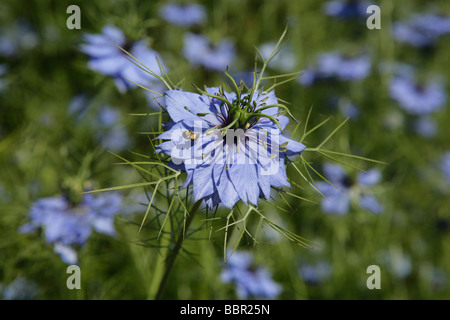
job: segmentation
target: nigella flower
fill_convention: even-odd
[[[211,43],[209,39],[202,35],[190,33],[187,33],[184,38],[184,43],[183,54],[188,61],[195,66],[202,66],[210,70],[223,71],[235,60],[235,50],[233,44],[227,39],[222,40],[216,44]]]
[[[114,109],[109,106],[102,106],[99,111],[97,115],[96,128],[97,126],[96,135],[98,139],[99,139],[100,143],[104,148],[114,152],[120,151],[124,149],[129,146],[130,140],[126,128],[120,121],[121,116],[118,110]]]
[[[377,259],[381,265],[385,265],[390,272],[395,276],[399,278],[405,278],[409,276],[412,272],[412,263],[411,259],[409,255],[404,253],[397,247],[393,247],[388,250],[383,250],[377,253]]]
[[[430,13],[428,14],[418,14],[414,15],[406,22],[398,22],[394,23],[392,31],[393,36],[397,41],[408,44],[415,47],[428,47],[434,45],[437,40],[442,36],[450,34],[450,18],[445,16]]]
[[[304,74],[299,77],[299,82],[305,86],[309,86],[321,80],[334,79],[342,81],[355,81],[363,79],[369,75],[371,67],[371,61],[370,56],[366,54],[362,55],[347,55],[337,52],[322,53],[318,58],[316,66],[307,69]]]
[[[427,115],[422,116],[418,117],[414,123],[414,130],[420,135],[425,138],[432,138],[436,136],[438,129],[436,122],[434,119]]]
[[[43,228],[45,235],[46,242],[54,244],[54,251],[60,255],[62,260],[68,264],[77,264],[77,254],[73,246],[83,246],[87,241],[94,229],[99,233],[111,236],[115,236],[114,222],[114,215],[118,214],[120,210],[122,198],[119,194],[111,192],[100,195],[95,197],[91,194],[85,194],[82,200],[79,204],[75,204],[71,203],[67,196],[58,196],[40,199],[33,204],[29,213],[31,221],[20,228],[18,232],[25,233],[29,233],[39,228]]]
[[[399,103],[400,107],[407,111],[409,113],[415,115],[422,115],[431,113],[441,108],[445,105],[447,98],[445,90],[442,83],[436,80],[429,81],[424,83],[420,83],[415,80],[413,76],[395,76],[390,82],[389,86],[390,96]]]
[[[39,40],[38,36],[35,31],[31,28],[30,24],[26,21],[19,19],[14,22],[11,26],[2,28],[0,32],[0,55],[10,57],[18,55],[24,51],[29,50],[35,48],[38,44]]]
[[[296,59],[295,55],[290,46],[285,45],[277,55],[273,58],[269,64],[269,66],[275,69],[285,72],[290,72],[295,67],[296,63]],[[263,44],[259,47],[259,51],[262,57],[266,60],[269,58],[274,49],[276,45],[274,42],[268,42]]]
[[[121,30],[111,24],[103,27],[101,34],[85,34],[83,38],[85,42],[81,47],[81,51],[87,54],[90,58],[88,64],[89,68],[102,74],[113,77],[116,85],[120,92],[124,92],[130,88],[136,87],[134,83],[144,85],[157,79],[143,70],[130,61],[132,59],[123,49],[130,53],[138,62],[135,63],[141,64],[158,74],[159,70],[158,60],[162,63],[160,58],[156,51],[148,48],[145,41],[129,42]]]
[[[324,4],[324,13],[330,16],[342,19],[346,19],[367,18],[367,8],[372,4],[368,1],[352,0],[332,0]]]
[[[344,170],[340,165],[329,163],[325,163],[323,167],[325,177],[330,182],[317,182],[317,189],[325,196],[321,202],[322,209],[325,213],[329,213],[343,215],[349,212],[352,200],[358,203],[361,208],[369,211],[375,214],[379,214],[383,211],[383,207],[376,197],[370,192],[370,188],[379,183],[381,179],[381,172],[377,169],[372,169],[366,172],[362,172],[356,177],[356,181],[352,181],[352,179]]]
[[[299,269],[300,274],[306,283],[313,285],[318,285],[325,281],[330,277],[332,273],[332,268],[328,261],[323,260],[313,264],[302,264]]]
[[[0,64],[0,93],[5,89],[7,85],[7,81],[4,79],[1,78],[8,72],[8,67],[4,64]]]
[[[442,157],[442,159],[440,165],[442,172],[446,180],[450,183],[450,151],[446,151]]]
[[[285,171],[285,156],[293,156],[301,152],[306,148],[303,144],[284,137],[281,132],[290,121],[287,117],[278,113],[281,108],[273,91],[266,93],[260,91],[251,93],[228,93],[219,88],[208,88],[200,94],[192,93],[179,90],[170,90],[165,93],[165,104],[172,121],[166,124],[168,130],[160,135],[158,139],[169,140],[159,145],[157,151],[171,156],[172,165],[178,170],[187,171],[187,178],[183,187],[193,183],[193,194],[196,202],[203,198],[210,209],[221,203],[228,208],[232,208],[239,200],[256,205],[259,197],[269,199],[272,186],[279,187],[290,186]]]
[[[147,90],[144,90],[144,94],[149,105],[151,109],[158,111],[160,111],[162,106],[163,109],[164,107],[164,97],[163,95],[167,88],[162,84],[160,83],[155,83],[150,86],[151,91]]]
[[[271,276],[265,268],[253,265],[253,256],[248,252],[240,252],[236,251],[232,253],[228,252],[227,265],[221,274],[221,280],[225,283],[232,283],[236,284],[237,294],[240,299],[247,299],[251,298],[262,299],[274,299],[281,293],[281,286],[272,280]]]
[[[206,17],[206,13],[204,7],[198,4],[185,4],[169,3],[160,8],[160,16],[165,20],[172,24],[184,27],[189,27],[193,25],[198,25],[203,23]]]
[[[331,107],[338,109],[341,114],[345,117],[348,117],[353,120],[359,117],[360,113],[360,112],[357,106],[351,101],[347,98],[345,97],[341,97],[333,96],[328,100]]]
[[[37,297],[39,292],[39,288],[37,284],[33,281],[26,279],[22,277],[19,277],[7,285],[2,286],[0,283],[0,293],[4,300],[31,300]]]

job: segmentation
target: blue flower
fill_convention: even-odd
[[[434,45],[437,40],[442,36],[450,34],[450,18],[435,14],[418,14],[414,15],[406,22],[397,22],[393,24],[392,34],[397,41],[408,44],[415,47],[426,47]]]
[[[236,286],[237,294],[240,299],[247,299],[251,298],[262,299],[275,299],[281,292],[281,286],[272,280],[271,276],[265,268],[253,265],[253,256],[247,252],[238,252],[238,251],[231,253],[228,251],[227,265],[221,274],[221,280],[225,283],[234,283]]]
[[[325,13],[330,16],[342,19],[350,19],[363,18],[367,17],[367,8],[372,4],[368,1],[350,0],[332,0],[325,3],[323,8]]]
[[[436,136],[438,129],[437,125],[435,120],[429,116],[425,115],[426,116],[421,116],[416,119],[414,123],[414,130],[420,135],[425,138],[432,138]]]
[[[176,90],[170,90],[165,93],[165,104],[172,121],[165,125],[168,130],[160,135],[158,139],[169,140],[159,145],[157,150],[172,157],[171,162],[175,169],[188,172],[183,188],[192,183],[195,202],[203,198],[210,209],[221,203],[228,208],[232,208],[240,199],[245,203],[256,204],[259,197],[270,199],[271,186],[279,187],[290,186],[286,174],[284,156],[293,156],[305,150],[305,145],[282,136],[280,129],[284,129],[289,121],[288,117],[279,114],[278,102],[274,91],[267,93],[255,92],[251,98],[248,93],[238,96],[234,93],[227,93],[218,88],[207,88],[204,95]]]
[[[130,140],[125,126],[120,123],[120,115],[119,111],[108,106],[102,106],[99,111],[97,115],[96,128],[97,126],[96,135],[99,140],[101,145],[106,149],[115,152],[123,150],[129,146]]]
[[[183,54],[188,61],[195,66],[202,66],[210,70],[223,71],[235,60],[235,50],[233,44],[228,39],[224,39],[214,45],[205,36],[191,33],[187,33],[184,38],[184,43]]]
[[[285,45],[279,53],[270,61],[269,66],[275,69],[285,72],[292,72],[292,70],[296,65],[296,57],[290,46]],[[259,46],[259,51],[262,57],[266,60],[269,58],[275,47],[276,43],[272,42],[268,42],[263,44]]]
[[[353,197],[362,209],[367,210],[375,214],[379,214],[383,211],[383,207],[375,196],[371,193],[369,189],[379,183],[381,179],[381,172],[377,169],[372,169],[366,172],[362,172],[357,176],[356,181],[352,181],[351,177],[348,176],[342,167],[336,164],[329,163],[325,163],[323,167],[325,176],[329,182],[317,182],[317,189],[325,196],[321,202],[322,210],[326,213],[330,213],[339,215],[343,215],[349,212]]]
[[[371,60],[369,55],[354,55],[356,56],[345,55],[337,52],[322,53],[318,58],[316,66],[306,69],[304,73],[300,76],[298,81],[305,86],[309,86],[319,81],[324,80],[333,79],[343,81],[355,81],[363,79],[369,75],[371,67]]]
[[[1,78],[8,72],[8,67],[4,64],[0,64],[0,93],[5,89],[7,85],[7,81],[4,79]]]
[[[83,38],[85,42],[81,47],[81,51],[90,57],[88,64],[89,68],[102,74],[113,77],[116,85],[120,92],[124,92],[129,89],[135,87],[134,82],[138,84],[145,85],[157,79],[143,70],[130,61],[132,58],[126,53],[122,49],[126,50],[142,64],[159,75],[159,70],[157,59],[162,63],[158,54],[153,50],[149,49],[143,40],[131,43],[126,40],[122,31],[113,25],[108,25],[102,28],[102,34],[84,34]]]
[[[161,110],[161,107],[165,108],[164,103],[164,99],[163,95],[167,88],[166,86],[160,83],[154,83],[149,89],[153,90],[152,91],[146,90],[145,89],[144,94],[147,100],[149,107],[154,110],[159,111]]]
[[[173,3],[169,3],[160,8],[160,16],[165,20],[172,24],[184,27],[189,27],[193,25],[198,25],[203,23],[206,17],[206,13],[204,7],[198,4],[187,4],[185,5]]]
[[[450,151],[446,151],[442,157],[442,159],[440,165],[442,171],[446,180],[450,183]]]
[[[7,285],[3,289],[0,283],[0,291],[2,295],[4,300],[31,300],[36,298],[39,292],[39,287],[35,282],[28,280],[22,277],[19,277]]]
[[[59,254],[64,262],[68,264],[77,264],[77,255],[72,246],[83,246],[87,241],[93,231],[111,236],[115,236],[114,222],[114,215],[119,214],[122,199],[120,195],[116,193],[106,193],[95,197],[91,194],[85,194],[81,202],[77,205],[71,204],[67,196],[59,196],[41,199],[35,202],[32,206],[29,213],[31,221],[20,228],[18,232],[25,233],[29,233],[39,228],[43,228],[45,235],[46,242],[54,244],[54,251]]]
[[[360,112],[357,106],[351,101],[348,98],[344,97],[340,97],[334,96],[327,100],[328,101],[331,107],[338,109],[341,114],[345,117],[349,117],[350,119],[354,120],[359,117],[360,113]]]
[[[34,30],[33,30],[28,22],[19,19],[15,21],[12,25],[7,28],[2,29],[0,35],[0,55],[7,57],[10,57],[18,55],[24,51],[29,50],[35,48],[38,44],[39,40],[38,36]]]
[[[328,279],[332,273],[332,269],[330,264],[326,261],[320,261],[315,264],[303,264],[299,269],[300,274],[305,282],[312,285],[317,285]]]
[[[447,98],[445,89],[440,81],[429,81],[425,83],[420,83],[414,79],[414,76],[395,76],[390,82],[389,86],[390,96],[399,103],[400,107],[411,114],[420,115],[428,114],[439,109],[445,105]]]

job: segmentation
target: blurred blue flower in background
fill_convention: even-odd
[[[450,34],[450,18],[440,15],[430,13],[428,14],[415,14],[406,22],[397,22],[393,24],[392,33],[393,37],[399,42],[408,44],[415,47],[425,47],[434,45],[442,36]]]
[[[172,24],[184,27],[189,27],[193,25],[198,25],[203,23],[206,17],[206,13],[205,9],[202,5],[196,4],[186,4],[168,3],[161,7],[160,11],[160,15],[163,19]]]
[[[280,285],[273,281],[269,272],[263,267],[253,265],[253,257],[251,253],[247,252],[240,252],[236,251],[232,253],[228,250],[227,255],[227,263],[226,267],[221,274],[221,280],[225,283],[234,283],[236,286],[236,290],[237,294],[240,299],[247,299],[251,298],[260,299],[275,299],[280,294],[282,289]]]
[[[295,67],[297,62],[296,59],[296,55],[290,46],[286,44],[282,48],[278,53],[269,63],[269,65],[271,68],[279,70],[283,72],[291,72]],[[259,46],[259,51],[262,57],[266,60],[269,58],[275,47],[277,43],[271,42],[267,42]]]
[[[326,15],[342,19],[351,19],[364,18],[368,17],[367,9],[372,3],[367,1],[353,0],[333,0],[325,3],[323,9]]]
[[[354,120],[358,118],[360,114],[360,110],[359,109],[351,100],[346,97],[331,96],[327,101],[331,107],[336,109],[340,112],[342,116],[347,117],[348,117],[352,120]]]
[[[22,277],[18,277],[10,283],[6,285],[0,283],[0,296],[5,300],[32,300],[37,297],[39,292],[39,288],[37,284],[33,281],[28,280]]]
[[[450,151],[446,151],[442,157],[442,158],[440,166],[446,180],[450,183]]]
[[[152,90],[151,91],[147,90],[144,90],[144,94],[151,109],[155,110],[156,111],[161,111],[161,107],[165,108],[164,102],[164,98],[163,94],[167,89],[167,87],[160,83],[152,83],[150,87],[148,89]]]
[[[110,192],[95,197],[91,194],[85,194],[80,204],[75,205],[71,203],[66,195],[40,199],[32,205],[29,214],[31,221],[19,228],[19,233],[28,233],[33,232],[39,228],[43,228],[45,235],[46,242],[54,244],[54,251],[60,255],[62,260],[68,264],[75,264],[78,262],[77,255],[72,246],[83,246],[87,241],[90,236],[93,229],[99,233],[111,236],[115,236],[114,221],[114,216],[120,212],[121,208],[122,198],[118,193]]]
[[[406,278],[411,274],[413,270],[413,266],[412,261],[410,256],[402,250],[396,246],[392,246],[387,250],[381,250],[376,254],[376,258],[379,264],[386,268],[392,275],[398,278]]]
[[[188,61],[195,66],[202,66],[209,70],[224,71],[227,67],[231,65],[234,60],[236,55],[234,47],[230,40],[224,39],[216,44],[211,43],[209,39],[202,35],[191,33],[187,33],[184,37],[184,43],[183,54]]]
[[[435,120],[431,117],[428,115],[422,115],[424,116],[419,116],[415,121],[413,125],[414,125],[414,130],[420,135],[425,138],[431,138],[435,137],[438,131],[438,127]]]
[[[0,64],[0,93],[6,88],[7,84],[7,80],[1,78],[8,73],[8,67],[4,64]]]
[[[120,92],[124,92],[136,86],[133,82],[141,85],[145,85],[157,79],[134,64],[135,63],[141,64],[147,68],[160,75],[160,69],[158,64],[158,60],[162,65],[162,61],[156,51],[148,48],[146,42],[143,40],[131,43],[126,40],[123,31],[112,25],[107,25],[103,27],[101,34],[84,34],[83,37],[84,42],[81,46],[81,51],[89,56],[88,67],[93,70],[102,74],[113,77],[116,85]],[[136,61],[121,49],[125,50],[140,62]]]
[[[436,80],[420,83],[412,76],[394,76],[390,82],[389,87],[390,96],[396,101],[398,102],[399,106],[409,113],[416,115],[422,115],[431,113],[441,108],[445,105],[447,98],[445,89],[442,83]]]
[[[99,140],[101,145],[106,149],[115,152],[123,150],[128,147],[130,143],[130,139],[127,131],[125,126],[120,122],[121,116],[119,111],[109,106],[103,105],[99,110],[97,114],[97,120],[95,124],[97,126],[96,135]]]
[[[319,55],[316,66],[307,68],[298,80],[303,86],[310,86],[321,80],[333,79],[343,81],[355,81],[363,79],[369,75],[371,68],[371,59],[368,54],[356,55],[347,55],[337,52],[330,52]]]
[[[236,129],[241,129],[243,134],[235,137],[234,142],[227,139],[228,131],[224,137],[219,129],[227,129],[238,120],[227,105],[218,99],[204,95],[178,90],[168,90],[165,95],[167,110],[173,122],[166,124],[169,129],[156,138],[167,140],[159,145],[156,150],[172,157],[171,164],[178,170],[187,171],[187,178],[183,187],[193,184],[193,193],[195,202],[203,198],[210,209],[221,203],[230,210],[239,200],[256,205],[259,197],[270,199],[271,186],[281,187],[290,185],[287,179],[284,156],[296,156],[306,148],[303,144],[283,136],[278,126],[266,117],[256,119],[249,114],[249,118]],[[241,97],[240,105],[236,106],[241,112],[250,105],[259,116],[258,109],[279,104],[273,90],[267,94],[255,93],[248,103],[248,95]],[[275,106],[263,110],[268,115],[279,120],[281,130],[290,122],[287,117],[279,114],[279,108]],[[237,101],[237,94],[224,92],[224,97],[231,105]],[[207,94],[220,95],[219,88],[206,88]]]
[[[331,163],[324,163],[323,168],[325,177],[329,182],[320,181],[316,184],[319,191],[325,196],[321,202],[322,210],[326,213],[330,213],[339,215],[343,215],[349,212],[351,203],[353,197],[362,209],[367,210],[375,214],[379,214],[383,211],[383,207],[376,197],[368,191],[372,187],[379,183],[381,179],[381,172],[377,169],[372,169],[358,174],[356,181],[352,181],[343,168],[339,165]]]
[[[329,279],[332,274],[332,269],[330,263],[327,261],[320,261],[314,264],[304,264],[299,267],[299,272],[304,281],[309,284],[314,285],[318,285],[325,281]]]
[[[37,34],[31,27],[29,23],[20,19],[17,20],[11,25],[7,27],[1,27],[0,32],[0,55],[7,57],[11,57],[16,56],[20,54],[24,51],[32,49],[36,47],[39,42],[39,38]]]

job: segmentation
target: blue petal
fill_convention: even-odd
[[[345,179],[346,175],[346,173],[343,168],[339,165],[331,163],[325,163],[323,166],[323,170],[326,178],[331,182],[335,184]]]
[[[381,179],[381,172],[377,169],[372,169],[366,172],[362,172],[358,175],[357,180],[360,185],[367,186],[372,186],[378,183]]]
[[[202,96],[194,93],[181,91],[182,90],[169,90],[164,93],[165,99],[165,105],[167,106],[167,110],[172,120],[176,122],[183,121],[187,122],[190,126],[194,126],[198,122],[197,126],[201,126],[204,128],[208,128],[219,124],[219,122],[215,116],[208,117],[209,124],[206,120],[205,122],[204,117],[201,117],[196,114],[205,114],[213,112],[210,108],[209,100]]]
[[[306,147],[305,145],[297,141],[289,139],[281,135],[280,136],[280,142],[279,140],[280,145],[282,145],[287,149],[285,153],[288,156],[290,156],[298,154],[302,152]],[[284,144],[287,144],[285,147]]]
[[[239,201],[239,195],[236,190],[230,179],[229,175],[228,170],[225,169],[225,165],[218,164],[214,166],[213,174],[214,176],[215,186],[221,201],[224,206],[230,209],[232,209],[235,204]]]
[[[78,263],[77,253],[72,247],[68,246],[58,243],[57,242],[54,246],[54,252],[60,255],[61,258],[63,262],[70,265],[74,265]]]
[[[326,198],[322,199],[321,205],[322,209],[325,213],[329,213],[341,215],[348,213],[350,204],[350,195],[346,192],[340,192],[339,194],[333,195]]]
[[[375,197],[371,195],[362,195],[359,202],[360,206],[364,209],[370,211],[375,214],[379,214],[383,211],[383,207],[376,197]]]
[[[199,167],[194,171],[193,178],[193,190],[195,202],[207,196],[210,195],[214,192],[213,175],[212,171],[214,166],[210,165],[208,166],[203,166]]]

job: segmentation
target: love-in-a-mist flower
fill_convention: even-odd
[[[270,199],[271,187],[289,187],[285,167],[285,156],[293,156],[301,152],[306,148],[303,144],[285,137],[282,132],[290,120],[280,113],[282,106],[278,104],[274,91],[265,93],[261,91],[249,93],[228,93],[217,87],[207,89],[200,94],[171,89],[165,93],[165,104],[172,121],[166,124],[167,131],[161,134],[158,139],[169,140],[158,145],[157,151],[171,156],[171,164],[178,170],[187,171],[187,178],[183,187],[193,184],[193,194],[195,201],[204,199],[208,207],[212,208],[221,203],[228,208],[232,208],[240,199],[246,204],[257,204],[258,198]]]
[[[8,27],[0,28],[0,56],[10,57],[17,56],[23,53],[28,50],[35,48],[39,43],[39,39],[38,34],[34,31],[29,22],[21,19],[18,19],[9,26]]]
[[[282,289],[280,285],[274,282],[270,274],[265,267],[255,266],[253,262],[253,258],[252,253],[236,251],[232,253],[228,250],[227,255],[228,255],[226,268],[221,272],[221,280],[225,283],[234,283],[236,286],[236,291],[239,298],[244,299],[254,298],[259,299],[275,299],[280,294]]]
[[[445,89],[442,83],[436,79],[421,83],[417,81],[413,75],[411,76],[396,76],[390,81],[389,90],[391,98],[398,102],[399,106],[409,113],[415,115],[425,115],[440,109],[444,106],[447,100],[447,97]]]
[[[0,64],[0,93],[5,89],[7,85],[7,81],[4,79],[1,78],[8,73],[8,67],[4,64]]]
[[[157,79],[133,63],[133,58],[124,51],[125,50],[136,59],[135,63],[143,65],[160,76],[158,61],[162,64],[161,58],[156,51],[148,48],[146,42],[143,40],[132,42],[126,39],[124,33],[118,28],[112,25],[107,25],[103,27],[101,34],[84,34],[83,37],[84,42],[81,46],[81,51],[89,56],[88,67],[93,70],[102,74],[113,77],[116,85],[119,91],[123,92],[136,86],[133,82],[144,86]]]
[[[450,183],[450,151],[446,151],[442,157],[442,159],[440,165],[442,171],[446,180]]]
[[[60,255],[62,260],[68,264],[76,264],[78,261],[77,253],[74,247],[85,245],[93,230],[99,233],[115,237],[114,216],[120,212],[122,197],[117,193],[111,192],[95,196],[91,194],[85,194],[81,202],[77,204],[73,204],[66,195],[39,199],[32,206],[29,213],[31,221],[20,228],[18,232],[25,233],[30,233],[37,229],[42,228],[44,232],[46,242],[54,244],[54,251]]]
[[[22,277],[18,277],[13,281],[6,285],[0,283],[0,296],[5,300],[29,300],[36,299],[39,293],[39,288],[38,284],[33,281],[26,279]]]
[[[399,42],[405,43],[415,47],[428,47],[434,45],[442,36],[450,34],[450,17],[431,13],[427,14],[415,14],[407,22],[397,22],[393,24],[392,33],[394,38]]]
[[[302,264],[299,269],[299,273],[305,282],[312,285],[318,285],[326,280],[330,277],[332,273],[332,269],[330,264],[328,261],[322,260],[312,264],[308,263]]]
[[[326,15],[342,19],[349,19],[364,18],[368,17],[367,9],[371,4],[370,2],[361,0],[333,0],[325,3],[323,8]]]
[[[415,131],[416,132],[420,135],[425,138],[431,138],[435,137],[438,131],[438,127],[436,122],[433,118],[428,115],[423,115],[418,117],[413,124],[413,127]]]
[[[371,188],[380,182],[381,178],[381,172],[377,169],[372,169],[358,174],[355,181],[345,172],[344,168],[339,165],[331,163],[325,163],[323,167],[324,175],[328,182],[323,181],[317,182],[317,188],[324,196],[321,201],[321,208],[326,213],[330,213],[339,215],[343,215],[349,212],[352,201],[356,203],[360,207],[375,214],[380,214],[383,210],[383,206],[373,194]]]
[[[190,27],[190,26],[203,23],[206,17],[206,13],[205,9],[202,5],[198,4],[185,4],[171,3],[167,3],[161,7],[160,12],[160,16],[165,20],[172,24],[184,27]]]
[[[269,65],[271,68],[279,70],[283,72],[291,72],[295,68],[296,62],[296,57],[294,52],[289,45],[285,45],[275,57],[274,56]],[[266,42],[259,46],[259,51],[262,57],[266,60],[271,56],[271,54],[276,46],[276,43],[272,42]]]
[[[224,39],[214,45],[206,36],[192,33],[187,33],[184,37],[184,43],[183,54],[188,61],[195,66],[202,66],[209,70],[224,71],[234,60],[236,55],[234,47],[230,40]]]
[[[310,86],[321,80],[355,81],[364,79],[369,75],[371,68],[371,59],[368,54],[354,55],[347,55],[337,52],[327,52],[319,55],[315,65],[306,69],[305,72],[297,79],[303,86]]]

